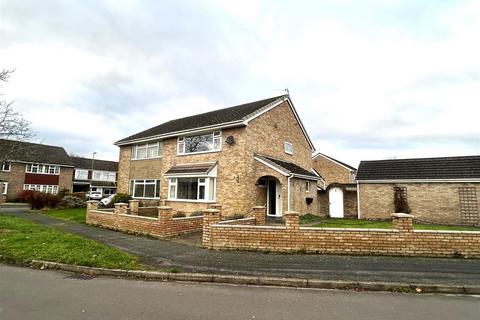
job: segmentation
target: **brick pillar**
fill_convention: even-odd
[[[138,215],[139,209],[139,200],[130,200],[129,202],[130,214],[133,215]]]
[[[285,224],[287,231],[298,231],[299,229],[299,218],[300,214],[297,212],[292,211],[288,211],[284,213]]]
[[[87,212],[91,211],[89,210],[94,210],[98,209],[99,203],[99,201],[94,200],[91,200],[87,201]]]
[[[173,219],[173,208],[168,206],[161,206],[159,207],[158,208],[158,218],[161,223],[165,223],[168,222]]]
[[[160,201],[159,199],[159,206],[162,207],[167,206],[166,201],[165,199],[161,199]]]
[[[253,215],[255,219],[255,224],[258,225],[265,225],[266,221],[266,207],[262,206],[257,206],[253,207]]]
[[[203,217],[203,231],[202,242],[204,247],[209,248],[213,248],[213,232],[212,225],[216,224],[220,221],[221,215],[221,211],[216,209],[205,209],[203,212],[204,216]]]
[[[128,204],[124,203],[116,203],[114,204],[115,208],[115,214],[127,214]]]
[[[392,220],[393,228],[398,230],[401,232],[413,232],[413,220],[414,216],[409,214],[401,213],[395,213],[390,216],[392,216]]]

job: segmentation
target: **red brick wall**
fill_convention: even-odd
[[[205,223],[214,222],[208,227],[204,227],[204,244],[207,248],[218,249],[233,249],[284,252],[306,252],[336,254],[412,256],[453,256],[459,254],[470,257],[480,257],[480,232],[440,231],[412,231],[412,218],[394,218],[394,229],[351,229],[298,227],[298,216],[285,214],[286,222],[285,226],[247,226],[219,224],[215,222],[215,217],[209,216]]]
[[[144,234],[160,238],[164,238],[173,236],[202,230],[203,220],[203,216],[180,218],[172,218],[173,211],[170,209],[159,210],[159,219],[155,218],[124,214],[115,213],[97,210],[90,208],[87,211],[87,223],[93,225],[101,226],[111,229],[134,233]]]

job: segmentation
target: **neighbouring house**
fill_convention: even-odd
[[[35,190],[48,193],[55,194],[61,191],[66,191],[70,192],[72,188],[73,164],[65,149],[61,147],[34,143],[13,141],[11,140],[1,139],[0,147],[11,150],[13,145],[15,150],[12,154],[12,157],[7,162],[0,164],[0,169],[1,193],[6,196],[7,200],[12,200],[18,197],[19,193],[23,190]]]
[[[88,158],[73,156],[71,158],[74,165],[73,188],[73,192],[86,192],[90,191],[95,192],[101,192],[105,197],[116,193],[117,185],[117,180],[118,162]]]
[[[321,178],[312,171],[312,154],[314,147],[289,96],[289,94],[170,121],[128,137],[115,143],[120,149],[120,155],[118,177],[118,192],[127,192],[146,205],[162,203],[184,212],[189,213],[205,209],[212,204],[222,205],[222,211],[224,215],[248,214],[254,206],[266,206],[268,216],[281,217],[285,211],[294,210],[303,213],[318,214],[317,195],[317,183]]]
[[[320,211],[320,215],[334,218],[357,217],[357,186],[355,180],[357,169],[343,162],[321,153],[318,153],[313,156],[313,168],[321,177],[323,183],[319,186],[318,195],[318,206]]]
[[[458,157],[424,158],[369,161],[361,161],[357,174],[359,204],[358,217],[365,219],[388,219],[392,212],[407,211],[415,216],[415,220],[432,223],[474,225],[480,225],[478,200],[480,192],[480,156],[462,156]]]

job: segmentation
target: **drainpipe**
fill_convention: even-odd
[[[360,203],[360,185],[358,181],[357,182],[357,218],[359,219],[361,218]]]
[[[287,210],[290,211],[291,211],[291,199],[290,201],[291,196],[290,185],[290,181],[293,176],[294,175],[290,175],[288,178],[287,191],[288,189],[287,194],[288,192],[287,201]]]

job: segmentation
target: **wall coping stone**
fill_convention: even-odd
[[[360,228],[334,228],[314,227],[300,227],[300,230],[315,231],[349,231],[356,232],[360,231],[371,232],[387,232],[396,233],[400,232],[399,230],[395,229],[380,229]]]
[[[157,218],[141,216],[125,214],[119,214],[119,216],[121,216],[131,218],[137,218],[150,220],[154,221],[158,221],[158,219]]]
[[[262,226],[244,225],[235,225],[217,224],[211,225],[215,227],[228,228],[242,228],[246,229],[250,228],[255,229],[260,229],[281,230],[286,230],[286,227],[282,226]]]
[[[99,203],[99,201],[97,200],[90,200],[86,201],[86,203]]]
[[[463,234],[467,234],[480,235],[480,231],[476,231],[458,230],[415,230],[412,232],[417,233],[440,233],[444,234],[446,233]]]
[[[116,203],[114,204],[115,208],[117,206],[128,206],[128,204],[126,203],[118,202],[120,203]]]
[[[204,217],[202,216],[187,216],[189,217],[185,217],[171,218],[176,221],[181,220],[186,220],[199,219]]]
[[[391,214],[392,217],[399,218],[412,218],[413,220],[414,216],[414,215],[403,213],[395,213]]]
[[[242,221],[248,221],[257,220],[253,217],[248,217],[246,218],[239,219],[227,220],[221,221],[217,224],[228,224],[233,222]]]
[[[90,212],[97,213],[105,214],[114,215],[115,213],[111,211],[107,211],[95,210],[90,210]]]

